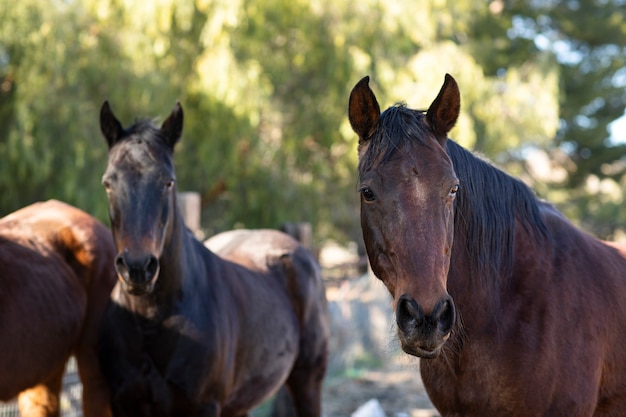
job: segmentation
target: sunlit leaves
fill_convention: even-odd
[[[412,107],[427,108],[448,72],[458,80],[462,96],[462,114],[450,136],[465,146],[478,149],[502,164],[524,160],[529,147],[555,149],[555,135],[562,155],[570,150],[575,162],[560,170],[580,184],[591,171],[603,182],[602,165],[616,167],[614,150],[607,151],[603,129],[623,108],[624,37],[624,26],[618,6],[604,10],[600,20],[568,7],[575,3],[589,9],[591,0],[576,2],[439,0],[367,0],[356,2],[340,0],[82,0],[70,1],[0,0],[0,151],[0,214],[38,199],[53,197],[68,201],[102,217],[107,216],[100,181],[107,150],[98,130],[97,115],[103,99],[108,99],[125,126],[139,117],[154,117],[159,123],[178,99],[185,110],[185,129],[176,156],[179,189],[199,191],[203,198],[203,226],[212,232],[240,225],[251,227],[278,227],[282,222],[311,221],[316,235],[360,239],[355,189],[356,138],[347,122],[346,107],[349,90],[362,77],[369,74],[383,108],[402,100]],[[577,60],[564,65],[563,51]],[[623,181],[617,172],[612,174],[617,184]]]

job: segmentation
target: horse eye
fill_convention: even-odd
[[[102,184],[107,192],[110,190],[111,186],[109,181],[108,180],[104,180],[103,179]]]
[[[165,189],[168,190],[172,189],[175,183],[176,182],[172,179],[165,184]]]
[[[369,202],[373,201],[377,198],[376,197],[372,190],[368,187],[363,187],[360,191],[364,199]]]
[[[459,190],[459,185],[457,184],[453,186],[450,191],[449,194],[450,197],[455,197],[457,194]]]

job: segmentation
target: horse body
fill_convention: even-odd
[[[182,128],[182,111],[177,107],[160,129],[145,125],[112,134],[119,124],[106,106],[101,115],[101,126],[110,146],[109,163],[104,179],[109,195],[112,229],[120,252],[115,262],[120,281],[113,292],[113,303],[107,314],[101,338],[101,359],[112,389],[112,407],[115,415],[152,416],[183,415],[222,416],[242,416],[287,383],[300,416],[320,416],[321,386],[326,366],[328,329],[323,288],[318,268],[310,254],[287,236],[267,231],[254,232],[223,251],[224,259],[206,248],[186,229],[171,186],[153,194],[149,189],[154,178],[164,178],[165,184],[174,177],[171,153]],[[149,196],[160,196],[162,201],[149,201]],[[145,154],[152,161],[143,166]],[[148,204],[140,211],[134,204]],[[181,127],[172,134],[171,124]],[[125,195],[126,185],[134,192]]]
[[[405,352],[422,357],[420,367],[426,390],[442,416],[619,416],[626,408],[626,304],[626,247],[603,242],[576,228],[552,206],[537,199],[525,185],[446,138],[458,115],[458,86],[448,75],[441,91],[426,113],[396,106],[381,114],[365,79],[354,88],[350,103],[351,124],[359,135],[363,233],[372,268],[394,296],[399,337]],[[444,310],[440,309],[450,295],[451,299]],[[401,232],[393,228],[401,223]],[[454,320],[445,315],[454,312]]]
[[[83,384],[84,416],[109,416],[108,389],[100,371],[96,348],[99,321],[115,281],[115,275],[110,263],[114,256],[114,248],[109,230],[92,217],[78,209],[61,202],[52,200],[28,206],[0,219],[0,280],[2,287],[0,294],[0,356],[0,400],[7,401],[19,394],[18,403],[22,416],[59,416],[59,398],[65,365],[71,354],[75,355]]]

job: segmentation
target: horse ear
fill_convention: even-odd
[[[460,111],[460,94],[457,82],[451,75],[446,74],[443,86],[435,99],[427,111],[426,118],[432,130],[433,130],[442,146],[444,145],[449,131],[453,128],[458,118]]]
[[[100,127],[101,131],[107,142],[110,149],[123,135],[124,130],[121,124],[115,116],[112,111],[109,105],[108,101],[104,101],[100,111]]]
[[[359,137],[359,146],[368,140],[373,133],[377,125],[380,118],[380,108],[376,98],[369,86],[369,76],[366,76],[357,83],[350,94],[348,110],[349,120],[352,128]]]
[[[162,123],[161,129],[168,144],[173,148],[180,138],[182,134],[183,126],[183,112],[182,107],[179,101],[177,101],[169,117]]]

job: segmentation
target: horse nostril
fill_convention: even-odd
[[[421,325],[424,319],[424,315],[419,306],[413,299],[402,295],[398,303],[396,313],[396,321],[400,329],[405,332],[409,332],[413,329]]]
[[[159,262],[155,255],[150,255],[147,262],[145,267],[146,275],[150,280],[158,272],[159,268]]]
[[[121,255],[117,255],[115,259],[115,268],[118,273],[121,274],[128,271],[128,268],[125,261],[124,257]]]
[[[454,303],[452,298],[448,297],[441,302],[436,312],[436,319],[439,330],[443,333],[446,334],[450,332],[455,323],[456,317],[456,311]]]

